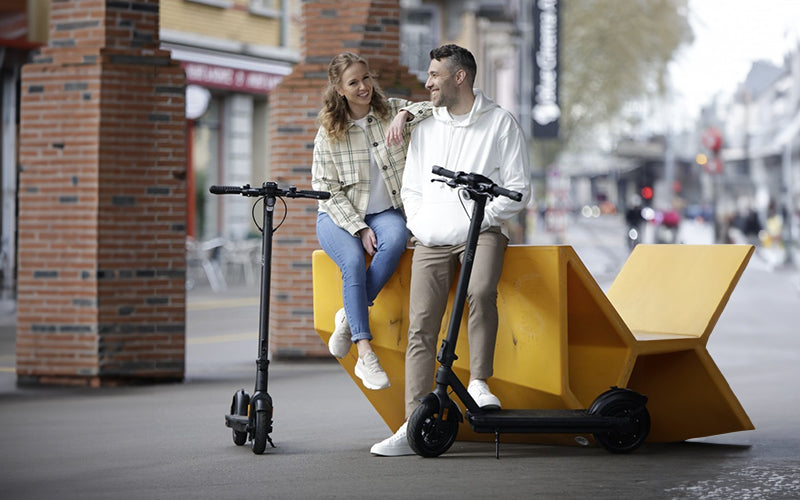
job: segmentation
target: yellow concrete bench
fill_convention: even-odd
[[[753,425],[706,349],[708,339],[721,314],[753,251],[750,245],[641,245],[636,247],[608,291],[607,296],[636,338],[636,363],[627,386],[649,396],[648,408],[652,415],[657,415],[649,437],[650,441],[673,441],[722,433],[753,429]]]
[[[588,407],[596,396],[612,386],[627,387],[647,395],[652,424],[648,442],[673,441],[754,428],[704,346],[751,254],[751,246],[654,246],[638,245],[606,296],[570,246],[512,246],[508,248],[498,294],[499,324],[494,374],[489,383],[506,408],[538,408],[575,409]],[[403,423],[403,394],[411,250],[405,252],[397,271],[380,295],[370,313],[374,347],[393,385],[382,391],[365,390],[353,373],[356,356],[354,347],[341,364],[393,431]],[[326,343],[332,331],[334,314],[342,305],[340,272],[322,250],[313,253],[314,327]],[[465,335],[460,338],[454,368],[463,381],[468,379],[468,343]],[[505,441],[571,443],[571,436],[510,435]],[[463,423],[458,439],[487,440],[487,435],[474,433]],[[443,321],[440,339],[444,336],[447,321]]]

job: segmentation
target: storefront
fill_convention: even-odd
[[[246,184],[257,185],[267,178],[269,170],[269,145],[267,140],[268,94],[292,68],[290,62],[271,62],[263,59],[164,45],[163,48],[171,50],[173,59],[181,62],[187,76],[186,105],[187,129],[187,195],[189,202],[187,213],[187,235],[200,242],[219,237],[230,242],[248,238],[256,229],[250,218],[251,203],[246,199],[241,197],[218,197],[209,194],[209,186],[216,184],[242,185]]]
[[[46,43],[48,36],[49,4],[42,0],[4,0],[0,9],[0,203],[2,207],[2,216],[0,220],[0,279],[2,283],[0,290],[0,301],[13,298],[16,292],[17,190],[18,164],[19,89],[22,66],[29,61],[31,53]]]

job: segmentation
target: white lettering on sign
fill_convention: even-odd
[[[540,9],[539,18],[538,49],[535,54],[535,59],[538,67],[539,77],[534,93],[535,99],[533,110],[533,119],[540,124],[549,124],[559,119],[561,112],[558,102],[558,23],[557,0],[538,0],[537,5]]]
[[[259,72],[191,62],[184,62],[183,66],[186,73],[187,83],[210,87],[221,88],[245,92],[264,93],[271,91],[276,87],[283,77],[282,75]]]

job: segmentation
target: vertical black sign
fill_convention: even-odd
[[[537,138],[557,138],[559,134],[559,120],[561,113],[559,102],[559,0],[534,0],[534,10],[533,14],[534,26],[534,81],[532,105],[533,136]]]

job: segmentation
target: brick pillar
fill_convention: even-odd
[[[400,62],[399,0],[382,0],[343,2],[339,0],[304,1],[302,9],[305,30],[303,39],[302,60],[270,95],[270,107],[271,177],[282,183],[297,185],[301,189],[310,189],[313,142],[318,127],[316,117],[321,105],[323,89],[327,83],[327,66],[334,55],[346,50],[360,54],[367,59],[381,86],[389,96],[418,100],[429,99],[424,87]],[[272,353],[277,357],[329,356],[327,349],[313,329],[311,252],[319,247],[315,232],[317,204],[309,201],[290,201],[288,219],[275,235],[273,257],[270,325]]]
[[[49,45],[23,68],[21,88],[18,310],[16,362],[19,383],[100,385],[141,381],[171,381],[183,379],[185,350],[185,156],[184,73],[167,52],[158,50],[159,0],[53,0],[51,9]]]

